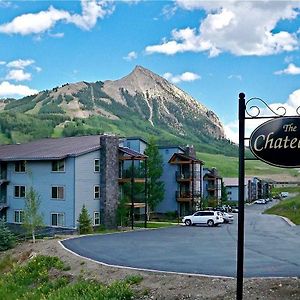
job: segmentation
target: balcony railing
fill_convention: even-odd
[[[176,174],[176,179],[179,180],[191,180],[192,178],[192,173],[188,171],[186,172],[181,172],[177,171]]]
[[[192,177],[200,179],[200,172],[198,171],[193,171],[195,172],[190,171],[186,171],[180,172],[181,171],[176,171],[176,178],[177,182],[179,180],[192,180]]]
[[[195,191],[193,194],[191,191],[176,191],[176,198],[179,199],[179,198],[186,199],[198,198],[201,197],[201,193],[199,191]]]
[[[132,174],[134,178],[138,178],[143,179],[145,178],[145,175],[140,172],[134,172],[134,173],[133,175],[131,171],[132,170],[120,170],[119,172],[119,176],[120,180],[121,178],[125,179],[127,178],[131,178],[132,176]]]
[[[217,185],[209,184],[207,186],[207,190],[213,190],[217,189]]]

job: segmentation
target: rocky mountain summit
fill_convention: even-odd
[[[191,143],[202,144],[209,143],[213,144],[218,141],[226,141],[223,127],[216,114],[182,90],[169,82],[164,78],[141,66],[136,66],[132,72],[121,79],[104,81],[67,83],[59,87],[55,87],[51,90],[44,90],[35,95],[25,97],[19,100],[11,99],[6,100],[4,105],[0,106],[2,113],[20,113],[40,119],[55,119],[56,127],[62,135],[91,134],[98,132],[113,132],[122,135],[155,135],[164,140],[177,143],[178,139],[187,140]],[[222,149],[222,142],[220,142],[217,148]],[[209,146],[205,144],[204,149]]]

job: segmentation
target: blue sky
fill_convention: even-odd
[[[275,108],[281,103],[292,114],[300,104],[300,57],[299,48],[300,26],[300,1],[187,1],[183,0],[171,1],[94,1],[0,1],[0,97],[19,97],[69,82],[117,79],[126,75],[137,65],[141,65],[166,78],[187,92],[217,114],[223,123],[228,137],[236,141],[237,123],[237,98],[239,92],[244,91],[248,98],[255,96],[263,98]]]

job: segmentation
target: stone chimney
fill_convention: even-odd
[[[117,228],[117,222],[116,217],[119,195],[118,173],[119,167],[119,161],[118,157],[119,145],[119,137],[112,135],[101,135],[100,138],[100,186],[101,196],[104,206],[104,224],[106,228]]]
[[[196,152],[193,145],[187,145],[185,148],[185,154],[193,158],[196,158]]]

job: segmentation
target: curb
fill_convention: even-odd
[[[292,227],[293,227],[297,225],[295,224],[289,219],[285,217],[281,216],[280,216],[288,225]]]

